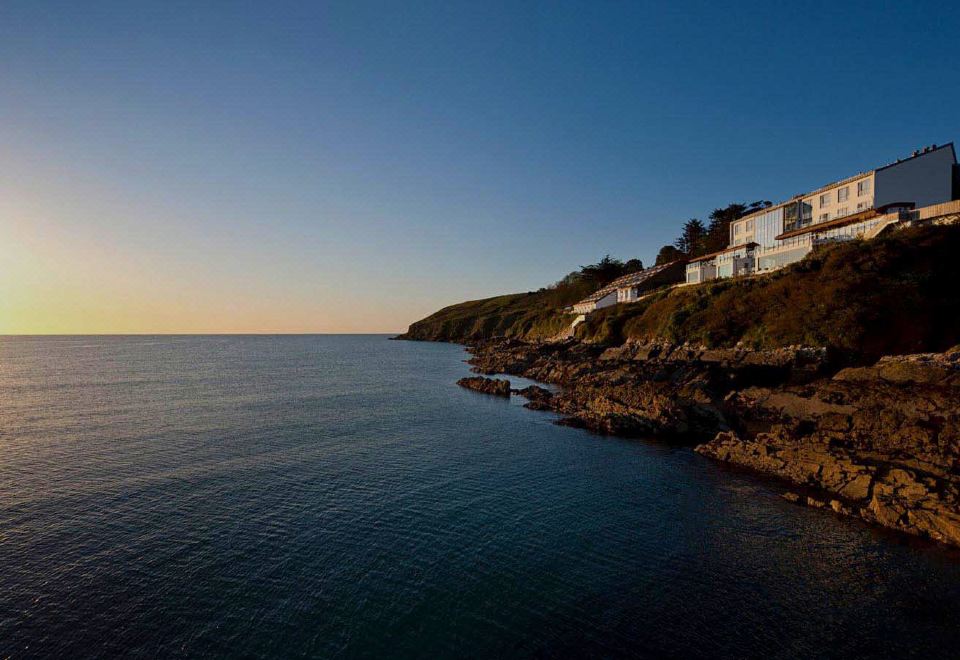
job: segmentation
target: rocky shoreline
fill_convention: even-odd
[[[697,453],[783,480],[805,493],[786,492],[785,497],[800,504],[820,507],[914,535],[960,546],[960,349],[944,353],[887,357],[868,367],[841,368],[842,360],[823,349],[798,346],[772,350],[716,349],[664,343],[628,344],[613,349],[576,342],[535,344],[508,340],[491,340],[470,345],[472,370],[482,375],[510,374],[562,386],[555,394],[541,388],[511,390],[508,380],[490,385],[475,377],[466,387],[508,396],[513,392],[528,398],[527,407],[561,414],[560,423],[612,435],[662,439],[694,446]]]

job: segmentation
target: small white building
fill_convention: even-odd
[[[715,261],[709,257],[702,257],[691,260],[686,267],[686,276],[685,280],[687,284],[696,284],[711,280],[716,279],[717,274]]]
[[[679,283],[682,278],[683,261],[676,261],[649,268],[620,277],[572,306],[572,311],[578,314],[586,315],[603,308],[619,303],[633,302],[639,299],[647,292],[662,285]]]
[[[669,263],[656,266],[618,278],[611,285],[617,287],[617,303],[629,303],[638,301],[653,289],[666,284],[676,284],[682,280],[683,261],[675,261]]]
[[[724,278],[750,274],[754,272],[756,242],[733,246],[724,250],[700,256],[690,260],[686,268],[686,283],[694,284],[720,278]]]
[[[597,310],[617,304],[617,290],[605,287],[573,305],[572,309],[576,314],[585,315],[589,314]]]

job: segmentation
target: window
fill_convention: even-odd
[[[868,203],[864,202],[861,202],[857,204],[857,210],[858,212],[864,210],[868,208]]]
[[[745,231],[750,233],[753,229],[753,220],[748,220],[746,223]]]
[[[821,194],[820,197],[819,204],[821,208],[828,206],[830,202],[830,194]]]
[[[790,231],[798,228],[799,218],[799,205],[792,203],[784,206],[783,209],[783,227],[784,231]]]
[[[870,193],[871,189],[871,181],[868,179],[858,182],[857,186],[857,190],[858,196],[862,196]]]
[[[734,231],[735,235],[739,235],[741,232],[742,225],[741,224],[738,224],[734,225]]]
[[[823,213],[818,216],[818,222],[824,222],[828,220],[829,220],[830,213]]]
[[[848,200],[849,194],[849,187],[844,187],[837,190],[838,195],[838,202],[843,202]]]
[[[837,210],[837,217],[841,217],[849,214],[849,210],[848,207],[842,207]]]

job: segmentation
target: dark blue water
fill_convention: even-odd
[[[792,657],[945,656],[960,643],[960,561],[954,553],[783,502],[776,485],[724,468],[685,449],[605,438],[551,424],[551,416],[453,386],[467,371],[459,346],[385,341],[383,337],[269,337],[0,338],[0,657],[76,656],[415,657]]]

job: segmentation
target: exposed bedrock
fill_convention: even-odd
[[[729,395],[725,411],[740,432],[722,432],[696,450],[702,454],[784,479],[794,484],[822,492],[824,496],[794,497],[801,503],[823,507],[916,535],[960,546],[960,353],[886,357],[873,366],[843,370],[833,377],[805,385],[776,388],[749,388]],[[752,433],[745,429],[767,424],[768,430]]]
[[[506,397],[510,397],[511,393],[510,381],[501,379],[493,379],[482,377],[465,377],[457,381],[457,385],[469,389],[482,393],[497,396]]]
[[[714,438],[696,448],[701,454],[777,477],[800,488],[791,499],[920,536],[960,545],[960,351],[887,357],[872,366],[837,370],[837,360],[819,348],[794,347],[756,352],[745,348],[710,350],[692,345],[630,344],[610,349],[573,342],[540,345],[509,341],[481,343],[471,348],[473,369],[480,373],[507,373],[561,385],[560,392],[524,390],[530,408],[555,411],[563,417],[559,423],[617,435],[665,439],[693,444]]]

